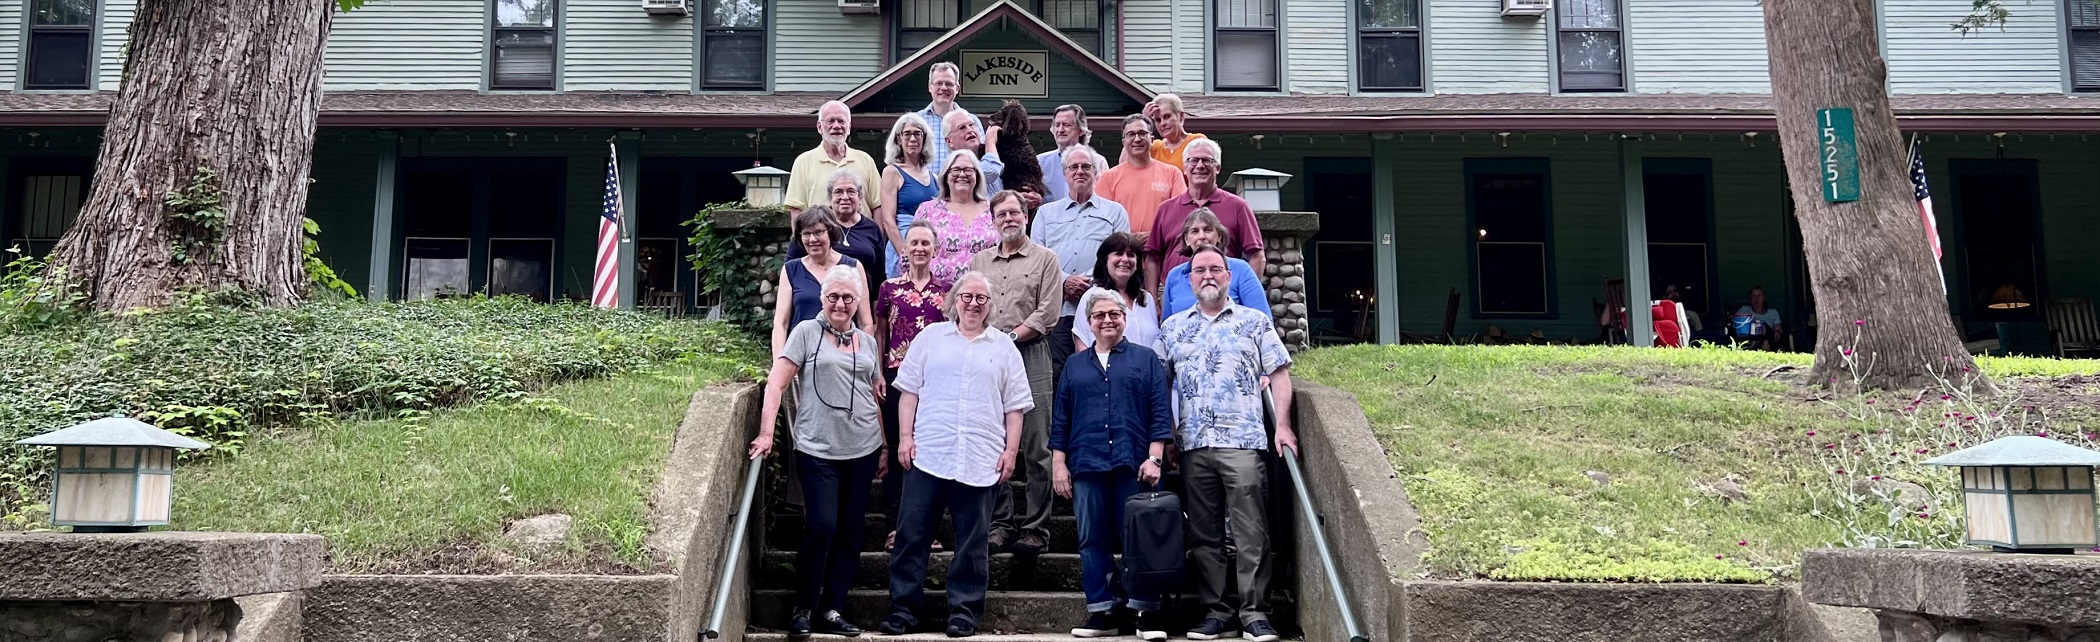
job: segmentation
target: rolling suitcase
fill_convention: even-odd
[[[1134,593],[1166,594],[1178,587],[1181,581],[1186,553],[1184,542],[1185,517],[1178,496],[1170,492],[1152,491],[1139,493],[1126,500],[1122,535],[1123,548],[1123,575],[1128,589]]]

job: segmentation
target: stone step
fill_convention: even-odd
[[[1075,591],[1081,589],[1080,561],[1078,554],[1047,554],[1031,557],[1020,557],[1010,554],[999,554],[990,557],[991,590],[1026,591]],[[793,589],[800,577],[793,565],[795,553],[782,551],[767,551],[760,574],[753,579],[758,589]],[[886,553],[862,553],[853,585],[856,589],[887,589],[890,555]],[[928,579],[929,586],[941,586],[953,557],[953,552],[941,552],[930,555]]]
[[[770,517],[766,530],[765,548],[772,550],[794,550],[799,544],[805,518],[801,515],[776,515]],[[1076,518],[1070,515],[1054,515],[1048,520],[1047,527],[1050,532],[1050,553],[1076,553],[1078,549]],[[861,550],[865,552],[881,552],[891,527],[890,519],[880,514],[871,514],[866,517],[865,537]],[[936,538],[945,545],[952,545],[951,520],[944,514],[936,532]]]
[[[1022,634],[983,634],[967,639],[975,642],[1070,642],[1076,639],[1067,632]],[[903,636],[882,636],[871,631],[863,634],[862,638],[871,640],[909,642],[953,640],[941,632],[908,634]],[[784,633],[770,632],[753,632],[742,638],[747,642],[785,642],[789,639]],[[810,640],[845,640],[862,639],[839,636],[815,635]],[[1120,636],[1107,638],[1094,638],[1104,640],[1137,640],[1136,636]]]
[[[1085,621],[1085,596],[1078,592],[993,591],[987,592],[986,611],[978,627],[985,634],[1060,634],[1069,640],[1069,629]],[[791,613],[794,595],[791,590],[759,590],[753,592],[749,621],[753,632],[778,631],[784,627]],[[862,589],[849,592],[845,614],[850,621],[871,632],[887,616],[890,598],[886,590]],[[1191,596],[1170,596],[1164,603],[1171,638],[1178,639],[1202,619],[1205,609]],[[946,625],[947,606],[943,591],[928,589],[920,617],[922,627],[938,636]],[[1272,620],[1285,635],[1296,634],[1296,608],[1282,593],[1272,591]],[[901,639],[873,635],[871,640]]]

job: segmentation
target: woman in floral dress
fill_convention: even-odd
[[[972,257],[978,252],[996,245],[1000,239],[989,212],[985,183],[976,155],[968,150],[957,150],[950,153],[941,173],[938,197],[921,205],[916,213],[914,226],[924,221],[938,233],[939,244],[930,267],[932,278],[951,284],[966,269]]]
[[[899,248],[902,275],[882,282],[873,305],[878,336],[884,342],[883,361],[885,381],[895,382],[896,370],[903,362],[911,342],[926,327],[947,320],[942,307],[952,286],[952,280],[938,278],[931,269],[941,246],[942,236],[931,221],[920,218],[906,231],[904,244]],[[893,448],[889,454],[889,474],[882,479],[881,505],[894,526],[903,475]],[[884,428],[889,443],[895,443],[899,429],[897,407],[901,395],[892,388],[885,399]],[[889,536],[894,540],[894,528]]]

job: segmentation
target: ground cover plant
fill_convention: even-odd
[[[2100,414],[2100,361],[2006,358],[1981,358],[1980,367],[1998,382],[1998,392],[1962,392],[1962,372],[1945,372],[1943,391],[1855,394],[1804,380],[1810,356],[1711,348],[1679,350],[1527,346],[1348,346],[1301,354],[1293,373],[1355,393],[1422,517],[1430,544],[1423,572],[1436,577],[1563,581],[1693,581],[1766,582],[1792,578],[1801,550],[1827,546],[1948,547],[1961,545],[1960,498],[1954,472],[1918,464],[1925,459],[2010,434],[2040,434],[2091,448],[2096,435],[2080,428]]]
[[[468,298],[412,303],[316,302],[289,309],[256,308],[228,298],[192,295],[165,309],[114,316],[16,315],[30,306],[9,306],[9,332],[0,338],[0,444],[93,418],[123,413],[213,443],[214,449],[184,467],[181,496],[198,489],[188,476],[218,465],[240,466],[250,450],[267,450],[274,459],[295,443],[316,443],[339,431],[391,433],[404,449],[433,454],[434,410],[476,404],[497,404],[514,429],[542,415],[568,413],[644,428],[638,439],[664,429],[638,400],[632,415],[609,419],[613,407],[591,405],[601,399],[625,399],[605,390],[589,400],[541,396],[537,392],[565,381],[641,372],[628,382],[639,395],[667,377],[686,394],[716,378],[748,373],[758,353],[746,336],[724,325],[505,298]],[[0,445],[0,529],[41,526],[48,452]],[[306,462],[312,467],[371,467],[363,471],[343,470],[339,482],[372,481],[357,474],[386,472],[369,458]],[[282,475],[247,478],[229,472],[243,483],[270,485],[285,481]],[[310,524],[281,522],[268,530],[301,530]],[[651,373],[645,370],[682,359],[685,364]],[[462,445],[461,458],[486,455]],[[454,463],[428,459],[422,465],[443,468]]]

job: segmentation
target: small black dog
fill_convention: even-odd
[[[1040,195],[1048,193],[1041,166],[1036,160],[1036,153],[1029,140],[1030,124],[1028,113],[1019,101],[1007,100],[1001,108],[984,120],[987,127],[996,126],[1001,128],[996,150],[1005,167],[1001,175],[1002,184],[1006,189],[1015,190],[1031,189]]]

